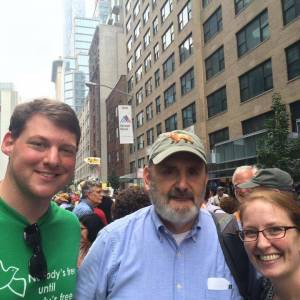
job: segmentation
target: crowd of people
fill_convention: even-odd
[[[300,299],[300,208],[292,177],[286,172],[277,168],[258,168],[254,166],[240,166],[234,172],[232,178],[234,193],[230,194],[222,185],[213,190],[208,188],[208,165],[204,146],[197,135],[183,130],[162,133],[151,147],[148,165],[144,167],[144,187],[132,187],[122,190],[114,197],[109,197],[100,182],[87,179],[80,187],[80,191],[71,193],[61,192],[73,177],[80,135],[79,121],[73,110],[67,104],[47,99],[40,99],[18,105],[12,115],[9,128],[2,142],[1,149],[9,158],[5,176],[0,182],[0,222],[3,242],[0,248],[0,299],[75,299],[79,300],[94,299],[100,300],[111,299],[207,299],[293,300]]]

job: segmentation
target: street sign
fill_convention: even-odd
[[[100,165],[100,158],[98,157],[88,157],[84,159],[85,162],[90,165]]]

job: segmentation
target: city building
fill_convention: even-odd
[[[122,75],[126,75],[125,51],[125,43],[123,29],[118,24],[108,25],[104,25],[100,24],[97,28],[89,52],[89,74],[90,82],[86,84],[89,86],[89,116],[86,120],[89,124],[89,135],[86,141],[89,148],[89,156],[100,158],[100,179],[105,182],[107,181],[108,172],[107,159],[107,123],[106,100],[116,85]],[[85,163],[84,158],[77,160],[77,168],[81,168],[81,165]],[[79,180],[80,176],[75,178]]]
[[[63,101],[63,68],[62,70],[63,65],[63,61],[62,59],[58,59],[58,60],[53,61],[52,66],[52,70],[51,81],[54,83],[55,87],[55,98],[60,101]]]
[[[300,9],[298,0],[235,0],[231,1],[223,0],[182,1],[168,0],[127,0],[124,6],[125,14],[126,55],[127,75],[127,91],[135,97],[131,104],[134,115],[135,131],[135,146],[130,146],[129,165],[130,173],[134,174],[148,162],[149,149],[158,135],[162,132],[178,129],[190,130],[199,135],[204,142],[210,162],[209,178],[229,179],[237,166],[256,162],[256,140],[263,132],[263,123],[270,113],[272,94],[279,91],[289,111],[291,131],[296,132],[300,117]]]
[[[126,158],[128,157],[128,153],[126,153],[126,147],[120,143],[119,120],[119,116],[118,109],[119,105],[128,105],[128,96],[122,92],[126,92],[126,76],[122,75],[114,88],[109,95],[106,100],[107,122],[107,151],[108,177],[114,175],[120,177],[129,172],[130,171],[125,169],[126,165]]]
[[[71,48],[71,56],[66,56],[64,59],[64,102],[68,104],[78,113],[79,113],[83,105],[89,89],[86,87],[85,83],[89,81],[89,68],[88,59],[89,61],[88,53],[95,31],[95,30],[99,23],[98,19],[90,19],[82,17],[74,17],[73,22],[73,28],[71,38],[73,44]]]
[[[8,83],[0,82],[0,145],[2,141],[5,134],[8,130],[10,121],[10,117],[15,107],[18,103],[18,95],[17,91],[15,91],[13,83]],[[8,160],[7,156],[5,155],[0,151],[0,180],[4,177]]]

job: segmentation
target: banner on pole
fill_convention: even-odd
[[[134,142],[133,132],[132,119],[131,106],[129,105],[120,105],[118,106],[119,124],[119,130],[120,144],[133,144]]]

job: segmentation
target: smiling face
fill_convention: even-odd
[[[244,243],[247,252],[250,259],[258,271],[273,281],[280,280],[284,278],[299,278],[300,274],[300,232],[296,229],[291,229],[286,231],[285,237],[278,239],[274,239],[270,240],[266,239],[262,233],[259,233],[258,240]],[[284,209],[276,205],[265,199],[257,199],[255,200],[248,201],[243,210],[242,219],[243,229],[262,230],[269,227],[278,226],[295,226],[288,214]]]
[[[60,190],[71,180],[74,171],[77,147],[76,144],[76,135],[67,130],[58,127],[44,116],[37,114],[28,120],[25,127],[21,133],[17,138],[13,138],[10,132],[5,135],[2,145],[2,152],[9,156],[9,162],[6,176],[11,184],[14,191],[25,198],[34,200],[38,199],[43,200],[50,200],[53,195]]]
[[[192,226],[199,211],[199,208],[203,202],[207,177],[206,169],[203,161],[198,158],[194,155],[186,152],[182,152],[170,156],[157,165],[154,165],[149,168],[145,168],[144,177],[146,188],[148,188],[150,198],[155,207],[156,211],[168,228],[172,231],[177,233],[189,230]]]

